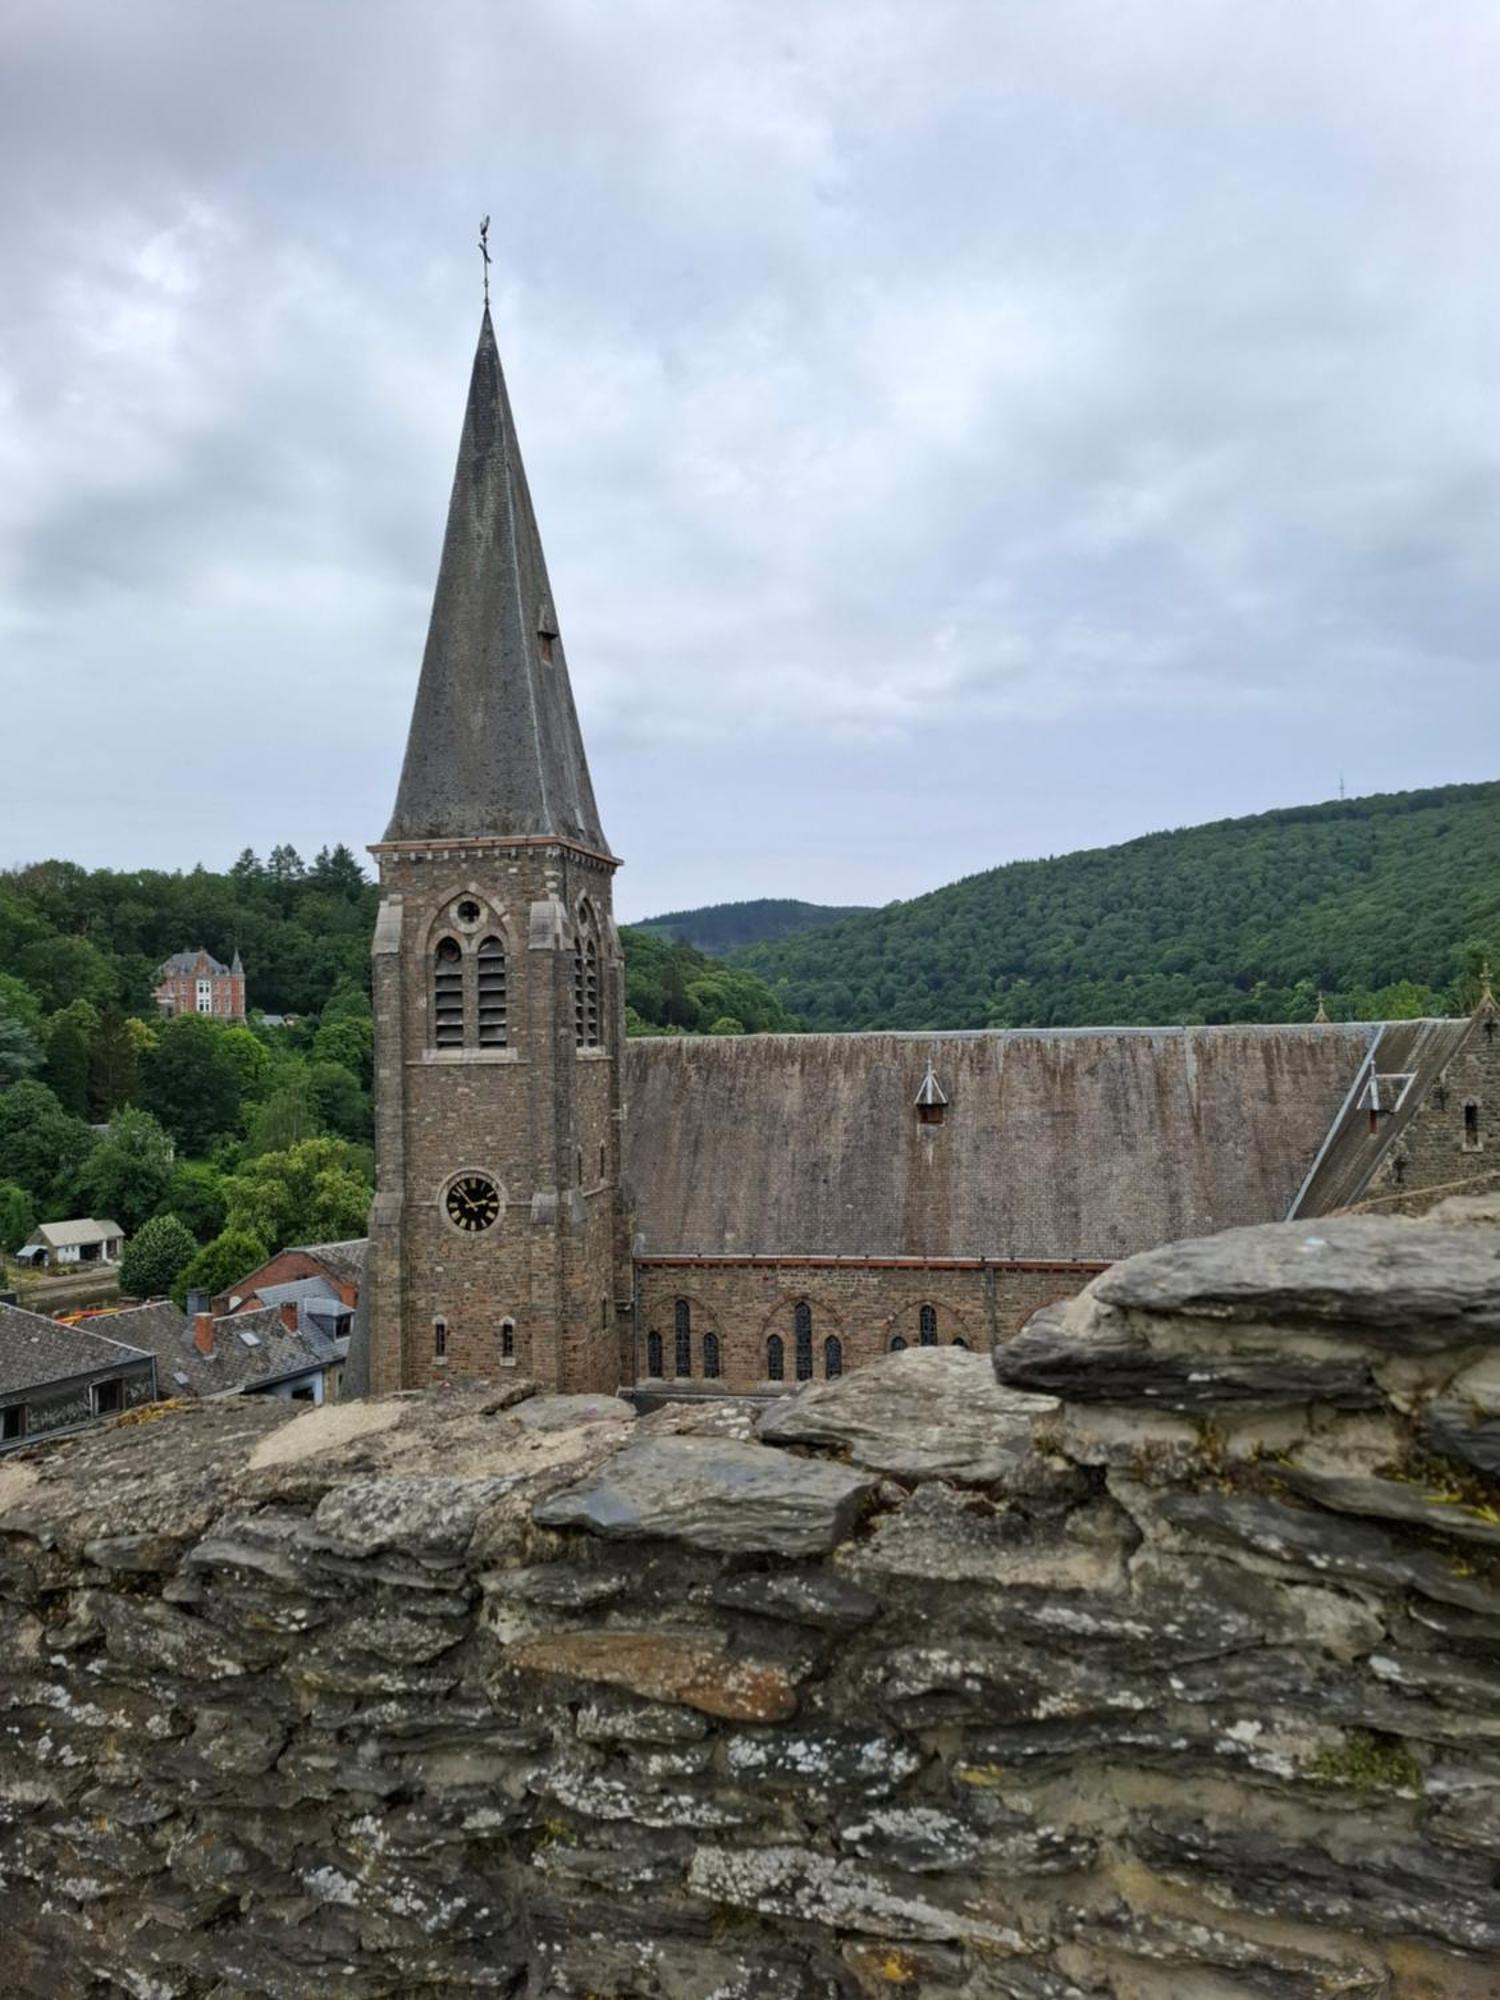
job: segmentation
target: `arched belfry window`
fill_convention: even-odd
[[[433,957],[433,1043],[438,1048],[463,1047],[466,1037],[463,953],[458,941],[449,935],[438,940]]]
[[[661,1334],[653,1330],[647,1334],[647,1375],[657,1379],[663,1375],[663,1348]]]
[[[793,1322],[794,1326],[796,1379],[809,1381],[813,1374],[813,1337],[812,1314],[810,1306],[806,1301],[799,1301],[794,1308]]]
[[[706,1379],[718,1379],[721,1374],[721,1352],[719,1336],[711,1330],[702,1337],[702,1372]]]
[[[678,1377],[690,1377],[692,1372],[691,1347],[691,1308],[688,1300],[679,1297],[674,1303],[674,1374]]]
[[[575,1044],[581,1048],[597,1048],[600,1042],[599,952],[591,906],[586,902],[580,907],[574,949]]]
[[[784,1344],[780,1336],[773,1334],[767,1340],[767,1378],[773,1381],[780,1381],[784,1379],[785,1370],[784,1357]]]
[[[834,1379],[840,1377],[843,1371],[842,1344],[838,1337],[830,1335],[824,1340],[824,1371],[826,1379]]]
[[[508,1042],[508,1017],[506,953],[501,939],[491,934],[480,943],[477,957],[478,1042],[483,1047],[505,1047]]]
[[[937,1312],[933,1305],[924,1302],[919,1309],[919,1337],[921,1346],[932,1346],[937,1344]]]

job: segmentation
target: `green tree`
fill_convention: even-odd
[[[42,1073],[44,1081],[68,1112],[86,1120],[89,1108],[89,1082],[92,1059],[92,1033],[97,1024],[97,1016],[88,1004],[75,1002],[49,1019],[45,1032],[45,1060]]]
[[[172,1293],[180,1276],[197,1252],[195,1239],[184,1223],[170,1212],[150,1218],[125,1245],[120,1264],[120,1286],[126,1296],[139,1299],[165,1296]]]
[[[336,1136],[367,1143],[373,1136],[370,1098],[347,1068],[338,1063],[315,1061],[308,1069],[308,1088],[320,1129]]]
[[[226,1212],[223,1176],[205,1162],[181,1161],[174,1165],[162,1204],[163,1211],[176,1215],[188,1228],[199,1244],[205,1244],[223,1230]]]
[[[0,1089],[31,1075],[42,1064],[42,1052],[37,1039],[22,1021],[0,1008]]]
[[[224,1029],[222,1045],[235,1064],[242,1100],[257,1101],[264,1096],[269,1086],[273,1071],[272,1057],[267,1047],[249,1027],[237,1025]]]
[[[0,1093],[0,1179],[20,1185],[33,1199],[44,1220],[64,1219],[78,1212],[75,1206],[79,1174],[98,1141],[85,1122],[66,1112],[52,1092],[40,1082],[27,1078]]]
[[[281,1064],[277,1072],[278,1082],[263,1102],[253,1107],[248,1115],[246,1150],[250,1156],[281,1151],[320,1135],[323,1130],[314,1098],[309,1065],[298,1058]]]
[[[173,1173],[173,1146],[166,1132],[149,1112],[127,1108],[116,1114],[106,1137],[93,1150],[78,1176],[79,1194],[95,1215],[117,1220],[129,1235],[141,1227],[163,1204]]]
[[[240,1069],[233,1049],[226,1045],[226,1028],[206,1016],[182,1015],[165,1023],[143,1063],[143,1102],[187,1153],[200,1156],[208,1152],[216,1139],[237,1130],[241,1101]]]
[[[306,1241],[337,1240],[365,1233],[372,1190],[369,1150],[336,1138],[319,1137],[250,1160],[226,1181],[227,1230],[243,1230],[278,1248]]]
[[[180,1306],[185,1306],[188,1291],[201,1291],[211,1296],[225,1291],[267,1261],[269,1253],[263,1240],[248,1230],[231,1226],[197,1252],[179,1273],[171,1294]]]
[[[337,1064],[350,1073],[363,1089],[370,1089],[373,1067],[373,1024],[369,1018],[343,1014],[321,1022],[313,1038],[312,1052],[315,1062]]]
[[[141,1031],[145,1024],[131,1020],[114,1007],[102,1015],[92,1044],[89,1080],[89,1113],[98,1121],[107,1120],[116,1111],[135,1102],[140,1086],[140,1062],[144,1043]]]
[[[34,1203],[26,1190],[12,1182],[0,1182],[0,1251],[13,1255],[29,1238],[36,1226],[37,1218]]]
[[[746,1032],[744,1023],[731,1015],[722,1015],[711,1023],[708,1032],[713,1035],[742,1035]]]

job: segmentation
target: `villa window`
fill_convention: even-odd
[[[780,1336],[772,1334],[767,1341],[767,1378],[773,1381],[782,1381],[785,1375],[784,1354],[784,1344]]]
[[[463,956],[458,940],[445,936],[436,945],[433,964],[433,1043],[438,1048],[461,1048],[465,1041],[465,1012]]]
[[[499,937],[489,936],[480,943],[477,956],[478,1044],[487,1047],[505,1047],[508,1042],[507,972],[505,948]]]

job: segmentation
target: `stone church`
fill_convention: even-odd
[[[600,822],[489,309],[480,330],[424,660],[394,812],[377,855],[383,892],[374,943],[377,1192],[350,1386],[377,1392],[521,1372],[556,1390],[611,1391],[624,1384],[746,1391],[837,1375],[900,1345],[991,1346],[1116,1258],[1179,1236],[1360,1206],[1399,1211],[1500,1184],[1500,1023],[1488,986],[1472,1018],[1388,1023],[625,1039],[621,949],[612,911],[613,855]]]

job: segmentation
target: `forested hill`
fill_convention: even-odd
[[[1476,966],[1485,952],[1500,966],[1500,782],[1383,795],[1274,812],[1144,837],[1119,846],[999,867],[923,896],[793,937],[743,947],[731,960],[765,976],[777,998],[810,1029],[912,1028],[1297,1020],[1311,1017],[1320,988],[1333,1018],[1370,1018],[1446,1011],[1472,1004]]]
[[[711,955],[721,955],[746,945],[773,940],[836,923],[848,917],[869,914],[867,906],[826,906],[799,900],[762,898],[757,900],[716,904],[649,918],[634,926],[635,930],[677,940]]]

